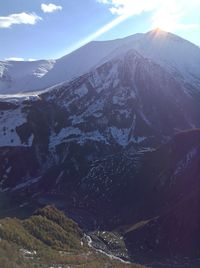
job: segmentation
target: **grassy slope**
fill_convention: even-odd
[[[125,264],[111,259],[105,255],[96,252],[88,246],[83,233],[76,223],[71,220],[66,218],[64,214],[53,207],[49,206],[39,210],[32,216],[25,220],[21,220],[14,218],[5,218],[0,221],[0,267],[9,268],[30,268],[63,267],[61,268],[70,267],[100,268],[105,267],[136,267],[140,267],[142,266]]]

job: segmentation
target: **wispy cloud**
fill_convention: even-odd
[[[200,0],[175,0],[177,1],[171,0],[164,1],[162,0],[130,0],[97,0],[99,3],[107,5],[111,13],[115,15],[122,16],[127,15],[132,16],[141,14],[143,12],[152,12],[151,24],[151,28],[160,27],[166,30],[185,29],[189,29],[198,27],[198,24],[187,24],[182,22],[183,18],[189,13],[190,13],[192,9],[200,8]]]
[[[5,61],[24,61],[24,58],[16,57],[8,57],[10,58],[6,58]]]
[[[47,4],[43,4],[45,3],[41,4],[41,8],[44,13],[51,13],[57,11],[62,10],[62,6],[56,5],[51,3]]]
[[[31,59],[33,58],[26,59],[19,57],[8,57],[10,58],[5,58],[5,61],[27,61],[31,62],[34,61],[38,61],[35,59]]]
[[[113,14],[122,15],[131,13],[132,15],[136,15],[141,13],[144,11],[150,11],[154,10],[158,6],[159,2],[163,2],[160,0],[151,0],[147,1],[143,0],[136,1],[138,0],[98,0],[96,1],[103,4],[107,4],[109,7],[110,12]]]
[[[37,59],[29,58],[28,61],[33,62],[33,61],[37,61]]]
[[[23,13],[11,14],[7,16],[0,16],[0,28],[9,28],[13,25],[18,24],[28,24],[33,25],[37,23],[39,21],[43,19],[34,13],[29,13],[21,12]]]

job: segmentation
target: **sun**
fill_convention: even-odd
[[[158,11],[153,17],[152,22],[152,27],[154,28],[158,28],[162,30],[170,32],[175,30],[177,25],[177,19],[175,15],[162,11]]]

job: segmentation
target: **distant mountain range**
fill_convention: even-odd
[[[1,92],[7,93],[0,96],[0,194],[10,196],[22,210],[31,204],[37,207],[53,203],[81,226],[85,232],[92,232],[93,243],[110,254],[109,243],[96,231],[109,231],[120,234],[126,244],[128,258],[153,267],[175,267],[176,263],[182,267],[198,267],[200,237],[199,206],[200,174],[200,48],[177,36],[158,30],[154,30],[145,34],[137,34],[123,39],[101,42],[92,42],[59,60],[31,62],[1,62]],[[30,93],[24,91],[35,91]]]

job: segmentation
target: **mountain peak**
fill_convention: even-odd
[[[159,34],[166,33],[167,35],[168,32],[158,27],[156,28],[155,28],[147,32],[148,35],[148,33],[151,34]]]
[[[186,39],[174,33],[166,31],[160,28],[155,28],[143,34],[149,38],[151,38],[157,40],[170,40],[175,42],[179,42],[186,43],[191,46],[195,47],[199,49],[199,47],[193,43]]]
[[[156,28],[146,33],[147,36],[154,38],[162,38],[163,40],[163,38],[167,39],[165,38],[170,39],[168,38],[175,40],[183,40],[188,41],[179,36],[175,34],[164,30],[160,28]]]

